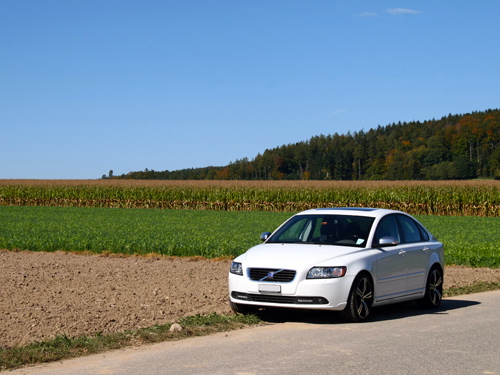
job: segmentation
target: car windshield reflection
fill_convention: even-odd
[[[269,243],[280,243],[315,244],[345,246],[365,247],[367,242],[368,235],[374,220],[373,218],[369,217],[350,215],[299,215],[293,217],[274,233],[266,242]]]

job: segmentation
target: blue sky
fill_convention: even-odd
[[[500,21],[500,1],[432,0],[409,1],[299,0],[165,0],[161,1],[99,0],[0,0],[0,178],[69,179],[94,179],[113,170],[115,175],[144,169],[165,170],[224,165],[245,157],[251,159],[266,149],[306,140],[315,135],[354,132],[400,121],[427,120],[444,116],[500,108]]]

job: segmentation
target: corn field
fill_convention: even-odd
[[[416,215],[440,215],[483,216],[496,217],[500,216],[500,181],[487,180],[467,181],[336,181],[158,181],[110,180],[0,180],[0,205],[9,206],[45,206],[178,209],[237,211],[274,211],[295,212],[318,207],[377,207],[401,210]]]

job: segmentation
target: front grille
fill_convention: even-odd
[[[288,296],[276,295],[256,294],[252,294],[236,292],[232,292],[232,296],[233,298],[251,302],[273,303],[282,304],[328,304],[328,300],[323,297],[300,297]]]
[[[295,278],[296,271],[292,270],[279,269],[275,268],[272,269],[268,268],[249,268],[249,276],[251,280],[256,281],[261,281],[284,282],[290,282]]]

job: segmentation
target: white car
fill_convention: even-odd
[[[343,318],[350,322],[361,322],[367,319],[372,307],[387,304],[417,299],[423,307],[436,308],[440,305],[442,297],[444,269],[444,246],[422,224],[408,214],[399,211],[371,208],[325,208],[308,210],[297,214],[286,221],[273,233],[266,232],[261,235],[262,244],[256,246],[234,259],[231,265],[228,280],[230,305],[235,312],[242,313],[256,312],[261,307],[293,308],[340,311]]]

